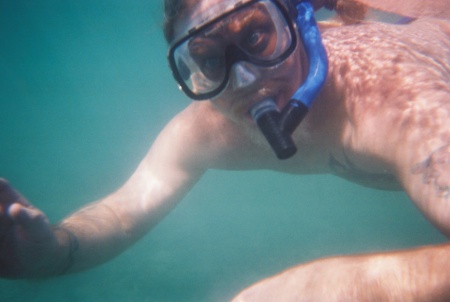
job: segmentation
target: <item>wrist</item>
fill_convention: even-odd
[[[63,275],[69,272],[73,266],[74,262],[74,253],[78,250],[79,246],[78,238],[76,236],[70,229],[62,224],[58,224],[53,228],[59,248],[60,251],[59,256],[60,261],[58,261],[59,265],[57,270],[55,270],[55,275]]]

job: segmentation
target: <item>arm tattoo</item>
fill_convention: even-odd
[[[445,146],[441,147],[431,153],[431,155],[423,161],[416,164],[411,168],[411,173],[415,175],[421,175],[423,184],[429,185],[433,185],[436,192],[436,196],[447,199],[450,197],[450,144]]]

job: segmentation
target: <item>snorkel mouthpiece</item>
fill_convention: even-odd
[[[294,94],[287,106],[280,113],[275,103],[272,99],[266,99],[254,105],[250,112],[254,120],[279,159],[285,159],[289,158],[295,154],[297,150],[291,136],[306,115],[325,82],[328,70],[328,61],[326,52],[321,39],[320,33],[314,18],[314,9],[309,1],[297,1],[296,5],[297,13],[296,22],[299,34],[302,40],[309,62],[309,71],[306,80]]]
[[[297,149],[291,137],[291,133],[287,133],[280,125],[281,119],[281,115],[275,103],[272,99],[266,99],[256,104],[251,108],[250,112],[253,118],[256,122],[260,130],[261,131],[279,159],[286,159],[292,156],[296,153]]]

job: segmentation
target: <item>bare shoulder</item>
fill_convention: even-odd
[[[331,29],[324,32],[324,38],[330,57],[330,84],[342,100],[348,122],[342,135],[343,148],[349,161],[360,170],[376,170],[373,164],[377,161],[385,163],[384,168],[391,171],[414,202],[425,214],[428,218],[447,234],[450,234],[450,63],[450,21],[437,19],[422,19],[407,25],[393,25],[372,23]],[[335,156],[342,163],[346,163],[343,157]]]
[[[192,102],[186,109],[181,112],[170,122],[165,131],[168,132],[167,137],[171,137],[177,140],[178,147],[183,153],[184,160],[188,161],[193,164],[200,165],[205,169],[215,168],[222,169],[242,170],[263,168],[263,166],[269,162],[276,162],[271,150],[266,145],[262,146],[255,142],[254,134],[247,129],[248,125],[238,123],[228,118],[214,108],[210,102]]]
[[[355,170],[371,172],[375,175],[386,172],[395,176],[409,193],[410,181],[406,176],[412,173],[414,165],[427,160],[431,154],[450,143],[450,21],[435,19],[422,19],[407,25],[398,25],[375,23],[365,23],[357,25],[332,28],[325,31],[323,36],[330,60],[330,74],[326,89],[333,92],[327,103],[337,101],[344,111],[341,138],[342,152],[334,154],[340,168],[344,167],[349,170],[352,166]],[[444,156],[441,150],[439,157]]]
[[[389,102],[395,96],[409,92],[409,96],[415,96],[425,89],[435,88],[436,80],[448,80],[450,65],[450,21],[438,19],[423,19],[404,25],[398,25],[379,23],[364,23],[351,26],[342,26],[325,31],[324,39],[328,52],[331,70],[334,77],[334,84],[342,89],[344,84],[348,92],[352,91],[354,96],[360,96],[357,94],[382,94]],[[372,102],[381,102],[379,98],[374,98]],[[426,80],[425,82],[417,86],[418,81]]]

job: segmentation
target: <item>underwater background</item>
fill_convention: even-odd
[[[114,191],[129,177],[149,148],[159,132],[172,116],[190,103],[179,91],[170,73],[166,59],[167,47],[162,35],[162,0],[72,0],[0,0],[0,177],[6,178],[55,223],[73,211]],[[101,266],[78,274],[43,280],[0,280],[0,301],[226,301],[250,284],[294,265],[320,257],[404,248],[445,241],[443,237],[423,218],[404,193],[376,191],[358,186],[332,176],[295,176],[266,171],[248,172],[210,171],[169,216],[144,238],[117,258]]]

